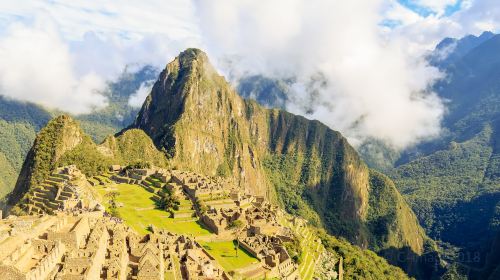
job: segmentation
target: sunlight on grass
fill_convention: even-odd
[[[97,186],[96,188],[105,201],[104,195],[108,192],[115,191],[120,193],[117,199],[117,203],[124,206],[117,208],[122,219],[135,230],[141,234],[147,233],[147,228],[150,224],[159,228],[163,228],[173,233],[197,236],[209,235],[211,233],[206,229],[195,219],[191,221],[181,220],[170,218],[168,212],[154,208],[156,203],[152,200],[153,194],[149,192],[140,186],[128,184],[116,184],[118,185]]]
[[[220,241],[216,242],[202,242],[201,244],[217,261],[226,271],[232,271],[236,269],[242,268],[258,262],[259,261],[244,250],[240,248],[238,250],[238,256],[236,256],[236,252],[234,249],[234,245],[233,241]]]

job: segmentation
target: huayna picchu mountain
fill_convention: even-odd
[[[289,213],[307,218],[314,226],[325,228],[328,233],[345,238],[363,248],[369,248],[386,257],[389,261],[402,267],[411,275],[421,279],[430,279],[432,271],[426,269],[436,263],[422,263],[420,256],[434,252],[433,242],[426,237],[414,214],[389,178],[368,168],[345,138],[322,123],[276,109],[266,109],[255,102],[243,99],[211,65],[205,53],[197,49],[188,49],[168,64],[159,77],[132,125],[98,145],[82,132],[77,123],[68,116],[61,116],[51,121],[38,135],[25,161],[14,191],[9,195],[9,203],[15,212],[22,212],[21,204],[29,199],[34,188],[48,180],[56,168],[73,164],[87,176],[94,176],[114,164],[127,165],[147,162],[151,165],[189,171],[208,176],[220,176],[247,193],[264,196],[271,201],[278,203]]]

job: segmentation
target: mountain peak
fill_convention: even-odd
[[[215,109],[214,104],[218,96],[221,99],[221,92],[231,96],[237,96],[229,90],[229,85],[222,76],[218,75],[205,53],[199,49],[191,48],[180,53],[174,60],[167,64],[166,68],[162,72],[153,87],[151,92],[145,101],[132,127],[143,129],[147,134],[151,136],[156,145],[161,146],[170,146],[172,143],[164,137],[166,131],[170,131],[170,127],[176,124],[186,110],[196,108],[205,112]]]
[[[403,243],[420,255],[425,237],[409,208],[399,196],[394,186],[387,183],[388,179],[378,180],[377,185],[370,186],[374,176],[341,134],[316,121],[312,121],[283,111],[266,109],[253,102],[243,100],[224,78],[213,71],[206,54],[198,49],[188,49],[169,63],[155,84],[132,127],[144,130],[153,140],[156,146],[166,152],[172,167],[182,170],[190,170],[204,175],[226,177],[239,187],[253,194],[266,196],[271,199],[278,197],[286,197],[292,201],[296,197],[301,197],[304,186],[313,201],[316,213],[307,204],[301,204],[298,211],[305,214],[318,225],[322,223],[331,231],[346,236],[363,247],[373,245],[372,241],[380,238],[379,233],[371,232],[368,220],[372,218],[371,209],[379,209],[376,201],[370,198],[370,191],[374,190],[374,197],[383,192],[385,196],[392,195],[394,206],[393,211],[400,210],[403,214],[384,221],[384,225],[396,229],[387,243],[376,245],[382,247],[386,246],[401,247]],[[272,177],[269,173],[288,174]],[[341,220],[351,221],[345,227]]]
[[[180,53],[178,57],[181,61],[185,62],[196,61],[208,61],[208,57],[205,52],[199,49],[195,48],[188,48]]]
[[[212,66],[206,53],[199,49],[195,48],[188,48],[179,54],[172,62],[168,63],[166,68],[162,76],[165,80],[169,74],[173,74],[188,75],[194,72],[199,73],[198,77],[209,76],[216,73],[215,68]]]

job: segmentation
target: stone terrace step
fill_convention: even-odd
[[[174,211],[173,214],[174,212],[173,216],[174,214],[174,219],[183,218],[189,218],[193,217],[194,213],[195,212],[180,212]]]
[[[33,197],[35,197],[47,199],[53,199],[53,195],[48,194],[44,192],[40,192],[39,190],[35,190],[33,193]]]
[[[62,191],[60,194],[60,196],[72,196],[74,193],[71,191]]]
[[[192,206],[179,206],[179,210],[176,210],[180,212],[183,211],[195,211],[193,210],[192,210]]]
[[[50,177],[52,178],[57,177],[55,178],[59,178],[63,180],[70,180],[71,178],[70,176],[66,174],[52,173]]]
[[[63,195],[61,194],[58,199],[60,201],[62,201],[73,198],[73,195],[72,194],[68,195]]]
[[[58,187],[63,185],[62,182],[59,182],[51,180],[46,180],[45,179],[44,184],[49,185],[54,187]]]
[[[43,203],[44,203],[48,200],[47,199],[39,197],[33,196],[30,198],[32,201]]]
[[[224,204],[233,203],[235,202],[231,199],[218,199],[216,200],[204,200],[202,201],[206,203],[207,204]]]
[[[54,175],[49,176],[48,180],[50,180],[56,182],[62,183],[63,182],[67,180],[58,176],[60,175],[58,174]]]
[[[30,206],[31,208],[31,213],[41,213],[44,211],[39,207],[35,205],[31,204],[29,205],[24,205],[23,208],[24,210],[29,211]]]

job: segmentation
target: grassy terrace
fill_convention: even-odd
[[[321,243],[315,241],[319,238],[307,227],[301,227],[295,226],[289,222],[285,219],[281,219],[281,224],[291,228],[293,232],[299,236],[302,250],[302,261],[299,265],[300,278],[305,280],[309,280],[313,278],[314,274],[315,266],[316,262],[320,256],[324,249]]]
[[[142,187],[137,185],[125,184],[119,184],[115,185],[97,186],[98,193],[102,196],[103,201],[106,201],[105,194],[112,191],[116,191],[120,193],[116,200],[118,204],[123,204],[123,207],[119,207],[118,211],[122,219],[129,225],[139,233],[143,234],[147,233],[147,227],[151,224],[159,228],[163,228],[174,233],[191,235],[196,236],[205,236],[211,234],[208,230],[201,226],[197,221],[189,220],[182,220],[170,218],[169,213],[155,208],[155,203],[152,199],[153,195]]]
[[[242,268],[258,262],[259,261],[244,250],[240,248],[238,250],[238,256],[236,256],[236,252],[234,249],[234,245],[233,241],[217,241],[213,242],[201,242],[201,244],[217,261],[226,271],[232,271],[236,269]]]

